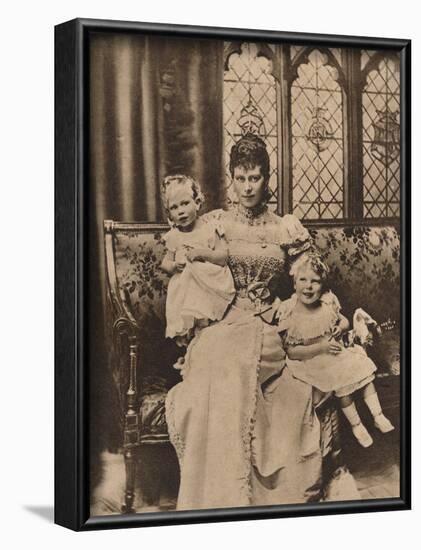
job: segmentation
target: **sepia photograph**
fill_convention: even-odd
[[[408,412],[403,405],[408,364],[402,356],[403,284],[404,271],[401,215],[406,206],[401,147],[402,76],[401,44],[373,39],[367,46],[320,38],[251,34],[248,38],[126,29],[110,31],[100,25],[88,34],[85,63],[87,180],[86,201],[87,358],[86,367],[89,517],[170,514],[198,511],[261,510],[328,510],[336,503],[397,505],[403,502],[405,454],[402,421]]]

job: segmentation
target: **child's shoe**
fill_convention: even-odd
[[[379,400],[377,392],[373,392],[364,398],[367,405],[373,417],[375,426],[379,431],[383,433],[387,433],[395,429],[394,427],[388,419],[384,416]]]
[[[357,410],[354,401],[348,405],[344,407],[342,407],[342,411],[349,422],[354,435],[360,444],[362,446],[366,448],[373,444],[373,440],[370,435],[361,421],[360,417]]]
[[[383,413],[379,414],[374,417],[374,424],[377,429],[384,434],[390,432],[394,430],[394,427],[390,421],[385,417]]]
[[[362,446],[365,448],[369,447],[373,444],[373,440],[372,438],[365,427],[362,423],[359,423],[359,424],[351,426],[354,435],[360,444]]]

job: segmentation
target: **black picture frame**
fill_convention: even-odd
[[[75,19],[55,27],[55,339],[55,523],[77,531],[85,530],[274,518],[411,509],[411,422],[410,417],[411,397],[410,353],[411,305],[410,275],[411,223],[410,204],[411,156],[411,40],[280,32],[86,19]],[[88,44],[90,33],[99,31],[109,33],[145,33],[162,36],[282,42],[298,45],[314,44],[335,47],[356,47],[368,49],[392,49],[400,52],[401,60],[401,215],[400,229],[401,241],[401,362],[404,367],[401,373],[401,498],[348,502],[223,509],[207,511],[167,512],[89,517],[89,484],[88,383],[86,361],[89,344],[86,327],[89,313],[87,305],[88,288],[86,270],[87,250],[86,233],[88,212],[86,196],[89,191],[89,106],[87,101],[89,60]]]

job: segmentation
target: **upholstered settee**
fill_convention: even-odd
[[[168,278],[159,268],[164,251],[163,235],[168,229],[166,225],[104,221],[104,230],[108,292],[108,310],[110,331],[110,367],[120,396],[122,429],[127,478],[124,509],[127,513],[133,510],[135,475],[138,448],[168,442],[167,428],[165,421],[165,396],[169,388],[180,380],[178,372],[172,366],[182,352],[173,342],[165,338],[165,303]],[[399,324],[400,242],[398,230],[392,226],[338,226],[309,228],[314,244],[331,269],[330,285],[342,304],[344,314],[351,319],[354,309],[362,306],[379,324],[392,319],[397,327],[375,342],[369,353],[378,366],[378,378],[390,379],[399,375]],[[285,299],[292,291],[287,278],[282,286]],[[398,406],[399,397],[395,390],[393,406]],[[331,414],[331,409],[327,408],[319,414]],[[336,419],[331,424],[329,429],[336,430]],[[325,437],[324,441],[333,442],[334,438]],[[338,450],[326,448],[325,453]]]

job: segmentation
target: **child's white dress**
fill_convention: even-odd
[[[339,397],[350,394],[366,385],[374,379],[374,372],[378,369],[361,346],[355,345],[344,349],[337,355],[326,353],[320,354],[310,359],[300,361],[287,358],[287,364],[294,377],[313,386],[324,392],[333,392]],[[340,305],[336,296],[330,291],[323,294],[320,299],[320,306],[314,315],[309,316],[296,311],[297,298],[295,294],[281,304],[278,324],[280,333],[283,333],[285,346],[308,345],[328,339],[339,319]]]
[[[172,275],[168,286],[166,306],[166,336],[170,338],[188,336],[195,327],[203,327],[211,321],[216,321],[222,318],[235,296],[234,283],[229,266],[221,266],[208,262],[195,261],[191,262],[187,261],[183,271]],[[188,232],[183,232],[176,228],[172,228],[164,237],[167,250],[174,253],[177,261],[182,261],[186,259],[186,252],[192,248],[204,248],[215,249],[217,240],[223,238],[223,230],[221,226],[212,222],[203,223],[195,230]]]

